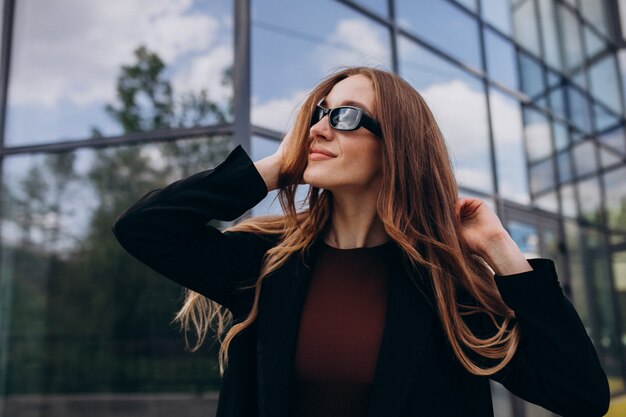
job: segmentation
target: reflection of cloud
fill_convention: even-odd
[[[336,48],[332,48],[327,45],[318,47],[314,52],[314,61],[318,61],[323,72],[327,73],[342,65],[354,65],[386,67],[389,61],[389,47],[386,41],[382,40],[380,36],[382,32],[373,25],[360,18],[351,18],[338,21],[335,31],[327,36],[327,42]]]
[[[485,101],[482,93],[474,90],[461,80],[453,79],[447,82],[432,84],[421,93],[431,109],[447,143],[455,168],[455,174],[459,183],[473,188],[486,189],[491,188],[487,133],[487,121]]]
[[[222,85],[222,81],[224,72],[233,62],[233,52],[231,47],[226,45],[221,45],[204,55],[194,58],[187,66],[176,73],[172,81],[174,90],[179,93],[190,91],[196,92],[208,86],[208,91],[212,99],[218,102],[223,102],[232,96],[232,86],[228,86]]]
[[[255,98],[252,108],[251,120],[253,124],[281,131],[285,131],[290,127],[294,120],[301,103],[307,95],[307,91],[303,90],[298,90],[287,97],[272,99],[261,103],[257,103]]]
[[[78,0],[59,0],[42,4],[35,2],[22,2],[17,6],[15,55],[11,75],[11,99],[13,104],[41,104],[53,107],[66,100],[73,103],[82,104],[103,100],[110,100],[115,93],[113,81],[122,65],[133,61],[132,51],[141,44],[156,52],[168,64],[182,58],[192,58],[190,54],[206,53],[214,46],[220,24],[215,18],[191,10],[192,0],[173,2],[166,0],[138,0],[130,2],[122,0],[103,2],[85,2]],[[215,67],[224,67],[223,62],[214,62]]]

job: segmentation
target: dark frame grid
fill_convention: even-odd
[[[17,154],[67,152],[81,149],[176,140],[182,138],[222,135],[232,135],[234,144],[250,150],[252,134],[279,142],[283,133],[251,124],[250,117],[251,74],[250,49],[251,41],[250,0],[233,0],[234,30],[234,108],[236,116],[233,124],[227,124],[181,129],[132,133],[113,137],[87,138],[75,141],[58,141],[53,143],[4,147],[4,129],[6,115],[15,0],[4,0],[2,38],[0,52],[0,172],[5,157]],[[490,167],[492,174],[493,194],[486,193],[461,187],[461,191],[495,200],[498,215],[502,216],[508,207],[519,207],[519,204],[507,201],[500,196],[496,167],[496,162],[489,96],[490,89],[494,89],[518,100],[521,104],[545,114],[551,123],[552,152],[547,158],[556,158],[553,127],[553,121],[564,123],[568,129],[575,129],[571,122],[534,103],[535,97],[530,97],[489,78],[487,70],[484,33],[486,28],[513,44],[517,57],[520,53],[533,54],[482,17],[481,1],[475,11],[453,0],[444,0],[476,20],[479,26],[480,54],[481,69],[472,67],[436,47],[428,41],[397,25],[395,0],[387,0],[388,16],[384,16],[355,0],[335,0],[389,30],[393,72],[399,71],[397,42],[400,36],[418,45],[481,81],[487,104],[490,153]],[[588,59],[585,51],[584,70],[608,54],[614,55],[619,48],[626,46],[619,24],[617,13],[610,13],[609,27],[615,38],[609,39],[587,21],[578,9],[561,0],[553,0],[557,4],[567,8],[597,36],[608,44],[608,49]],[[557,216],[560,224],[560,238],[563,238],[563,210],[561,206],[561,188],[555,163],[556,187],[548,192],[556,191],[559,208],[558,215],[547,213],[535,207],[522,207],[527,213],[538,215]],[[626,158],[597,140],[597,136],[615,127],[608,127],[602,132],[594,132],[589,138],[598,146],[622,158],[622,162],[607,168],[602,167],[598,160],[598,172],[587,175],[602,175],[624,165]],[[613,292],[616,335],[620,335],[623,324],[618,322],[619,318],[613,273],[609,267]],[[609,233],[616,232],[607,228],[606,217],[600,225],[593,225],[594,229],[604,235],[606,247],[610,248]],[[626,125],[624,115],[616,115],[602,103],[598,103],[601,108],[617,117],[621,126]],[[547,72],[556,70],[539,59],[545,82],[547,82]],[[625,350],[621,344],[622,377],[626,377]],[[616,0],[604,0],[608,10],[617,10]],[[581,90],[583,97],[591,103],[597,103],[591,94]],[[606,192],[602,183],[601,188],[601,202],[603,211]],[[545,51],[544,39],[539,32],[540,51]],[[570,79],[559,75],[561,82],[552,88],[557,88]],[[581,227],[590,226],[584,219],[575,219]],[[523,0],[517,3],[517,7],[525,1],[533,1],[538,12],[538,0]],[[583,47],[585,47],[582,30],[578,30]],[[575,184],[587,176],[583,176],[572,180]],[[620,88],[620,99],[624,102],[623,89]],[[571,150],[574,144],[570,143],[567,149]],[[560,20],[555,16],[555,26]],[[571,160],[571,166],[575,167],[575,161]],[[611,264],[607,253],[607,263]],[[542,95],[550,92],[543,90]],[[541,197],[541,193],[532,197]],[[597,149],[595,158],[599,157]]]

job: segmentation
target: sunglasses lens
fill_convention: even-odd
[[[358,111],[352,108],[340,107],[332,111],[330,117],[330,125],[336,129],[341,130],[351,130],[355,129],[358,125],[360,120],[360,116]]]
[[[311,120],[311,125],[313,125],[319,122],[323,116],[324,114],[324,110],[318,106],[314,109]]]

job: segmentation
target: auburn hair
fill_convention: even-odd
[[[228,347],[233,338],[257,319],[259,298],[263,280],[295,253],[302,255],[325,229],[333,212],[331,191],[310,186],[305,199],[305,211],[296,210],[295,194],[307,165],[310,140],[309,127],[314,106],[329,93],[335,84],[348,77],[359,74],[370,78],[375,94],[374,116],[380,121],[383,135],[382,185],[377,202],[377,212],[387,234],[394,240],[408,264],[428,271],[428,282],[436,302],[436,310],[449,345],[463,367],[472,374],[484,376],[492,375],[506,366],[516,352],[520,336],[514,313],[503,301],[493,279],[493,273],[481,258],[471,252],[462,237],[460,220],[455,211],[458,190],[447,148],[442,134],[428,106],[420,94],[407,82],[395,74],[369,67],[352,67],[331,74],[313,89],[303,103],[296,118],[288,146],[284,151],[278,182],[278,198],[284,214],[248,218],[224,230],[239,231],[276,236],[278,243],[267,251],[263,257],[258,279],[249,289],[255,289],[253,306],[246,319],[232,326],[232,313],[217,303],[187,289],[184,304],[174,317],[184,330],[188,348],[187,331],[195,331],[196,343],[190,350],[196,351],[202,344],[211,328],[220,344],[219,363],[221,376],[228,363]],[[492,331],[474,333],[464,317],[482,317],[480,323],[488,324]],[[461,303],[461,294],[465,294],[473,302]]]

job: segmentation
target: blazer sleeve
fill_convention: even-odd
[[[503,276],[494,275],[497,287],[504,301],[515,313],[521,336],[518,348],[510,363],[491,378],[503,384],[509,391],[526,400],[566,417],[590,417],[603,416],[608,410],[610,395],[607,379],[592,343],[577,312],[562,291],[552,259],[528,259],[533,271]]]
[[[120,245],[137,259],[162,275],[221,304],[232,311],[236,309],[239,302],[237,289],[240,285],[253,283],[257,276],[263,254],[271,245],[271,238],[247,232],[223,232],[206,223],[213,219],[232,221],[260,202],[268,193],[265,182],[244,150],[239,144],[224,161],[213,169],[203,171],[172,183],[164,188],[150,191],[118,216],[113,225],[112,230]]]

